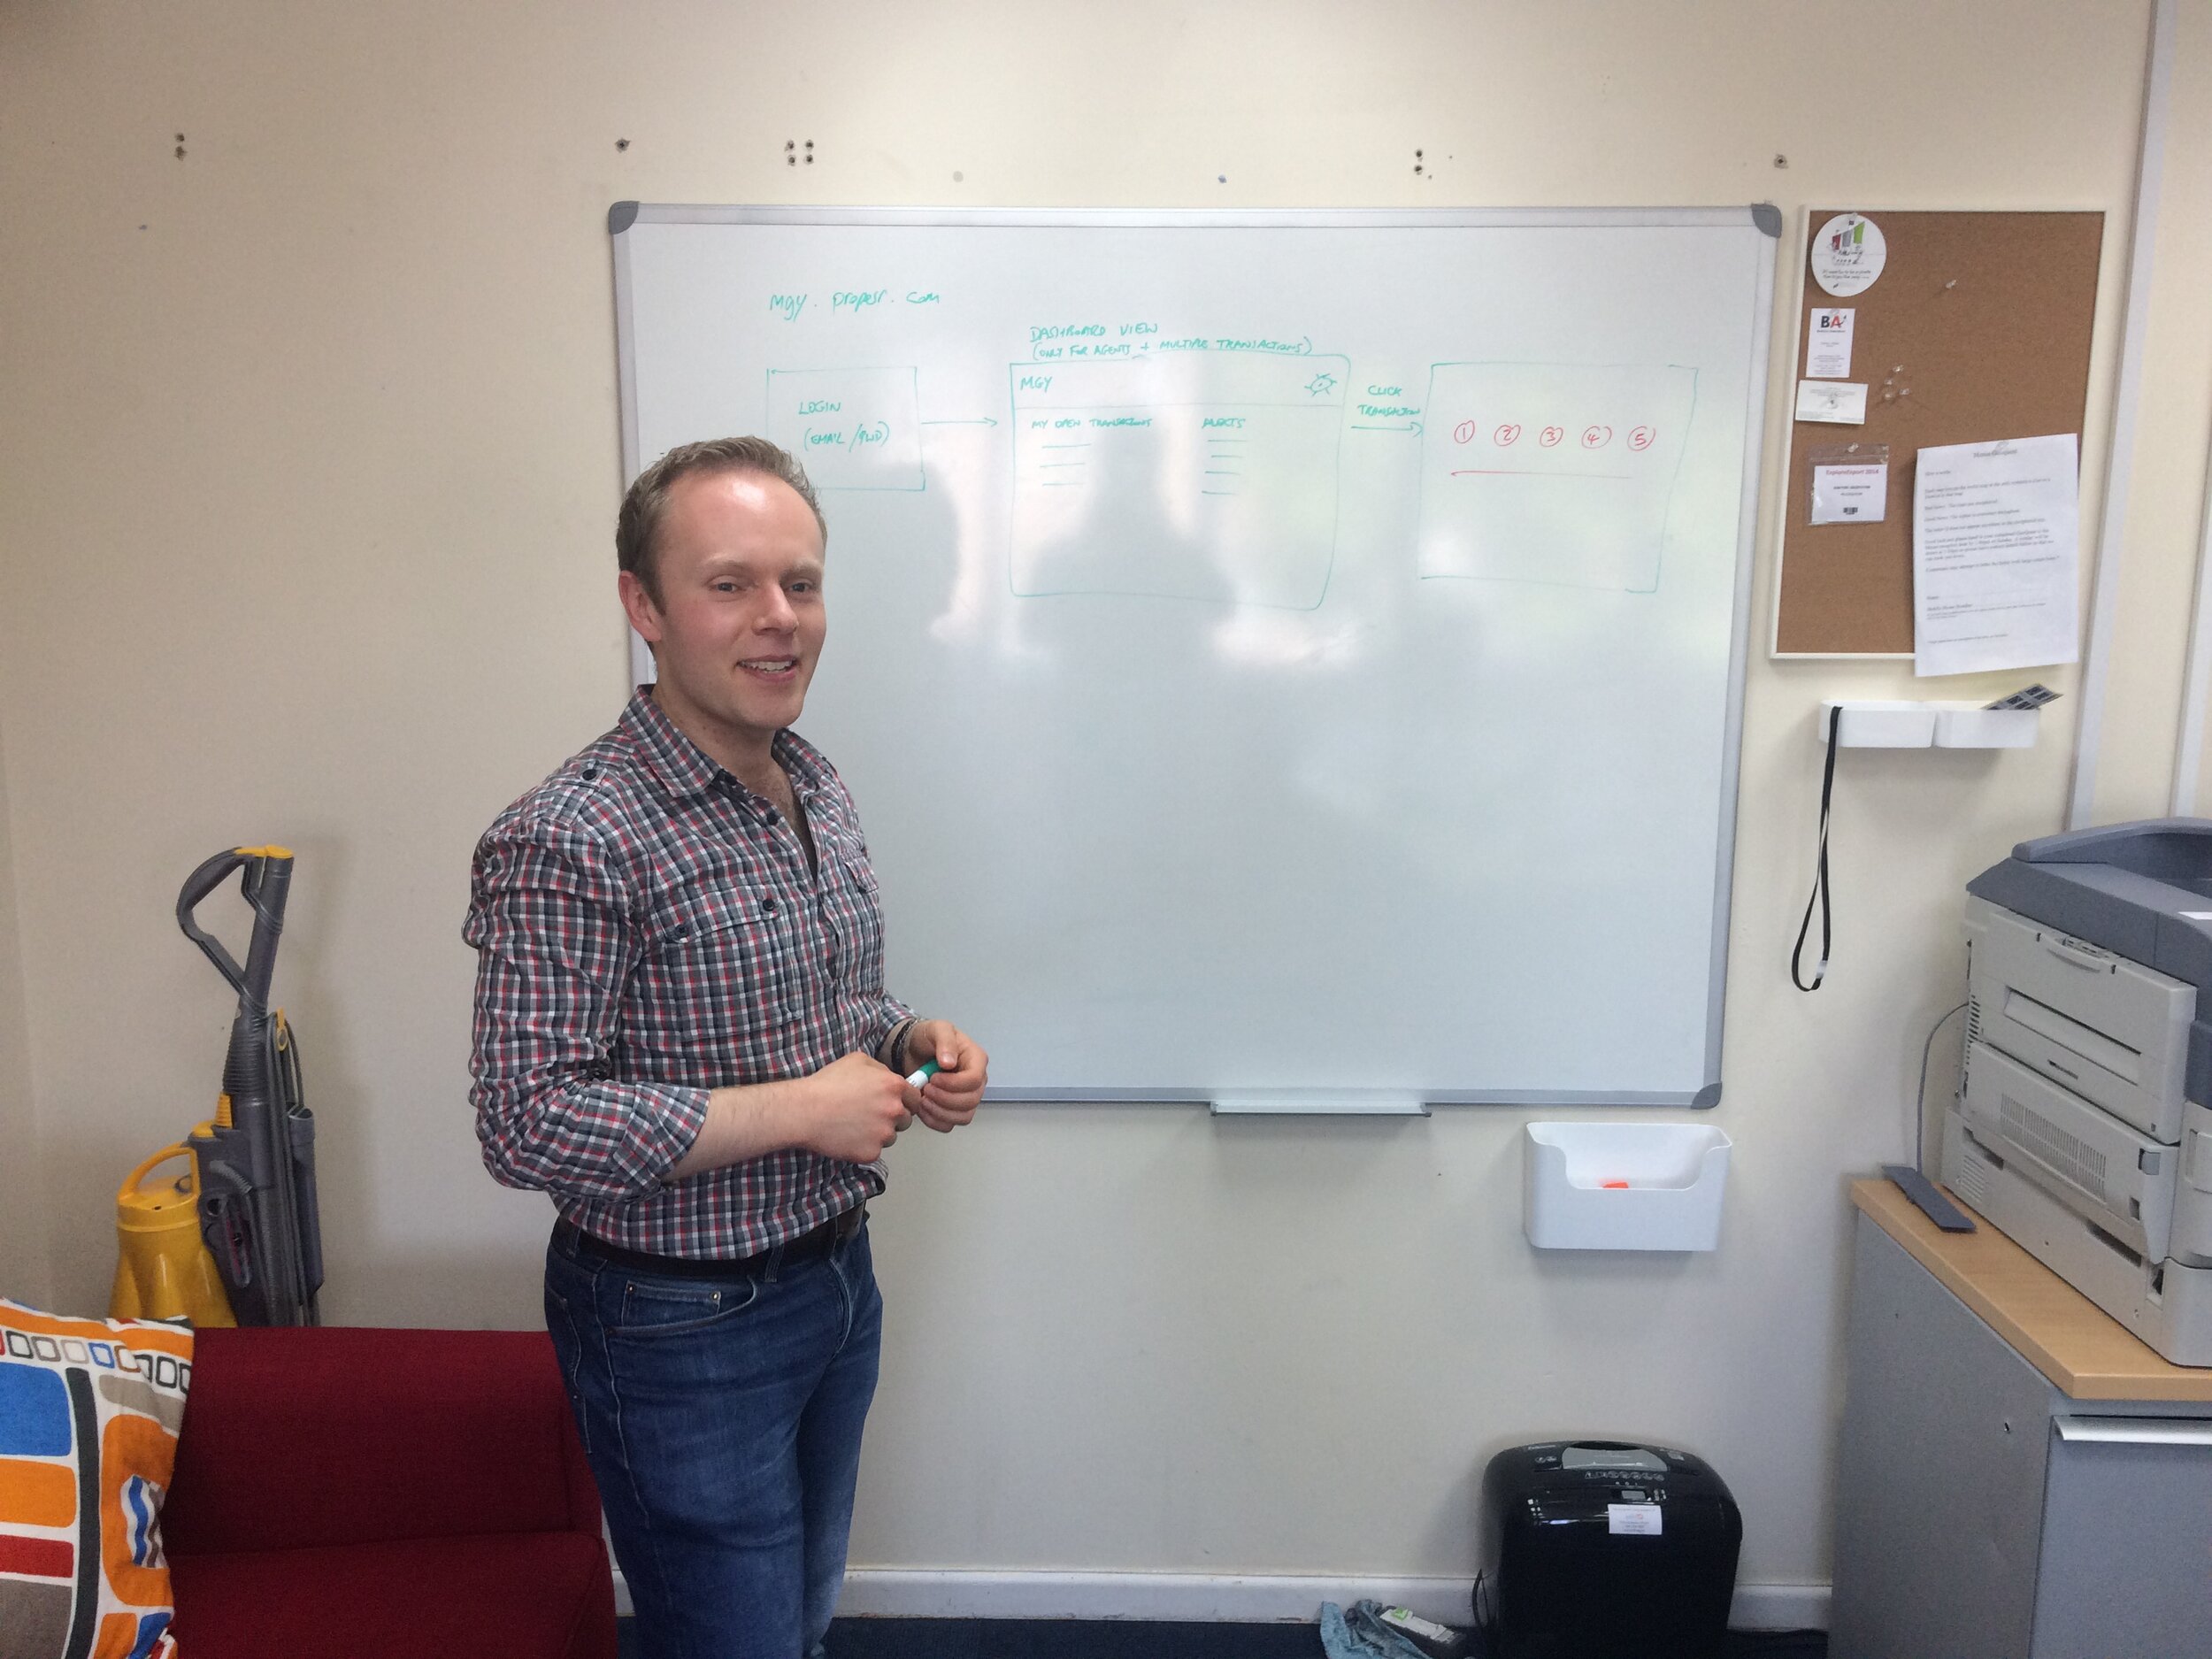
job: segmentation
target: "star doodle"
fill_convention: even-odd
[[[1335,388],[1337,382],[1336,377],[1326,373],[1317,373],[1304,388],[1310,395],[1317,397],[1325,396]]]

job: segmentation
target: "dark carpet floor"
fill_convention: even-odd
[[[831,1659],[1320,1659],[1322,1650],[1316,1625],[1298,1624],[1227,1624],[930,1619],[841,1619],[833,1625],[826,1644]],[[1824,1659],[1827,1646],[1824,1632],[1732,1632],[1725,1659]],[[624,1659],[637,1659],[633,1621],[621,1620]]]

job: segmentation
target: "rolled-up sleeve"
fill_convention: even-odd
[[[901,1058],[896,1055],[884,1056],[885,1046],[894,1028],[902,1021],[914,1017],[911,1008],[886,994],[879,992],[876,1000],[876,1010],[865,1028],[860,1048],[862,1052],[885,1058],[887,1064],[896,1065]]]
[[[471,1097],[486,1166],[503,1185],[603,1202],[619,1202],[654,1192],[692,1147],[705,1118],[708,1089],[613,1079],[611,1060],[624,987],[641,949],[634,897],[606,848],[582,828],[522,815],[495,825],[476,849],[465,938],[480,954],[474,1002]]]

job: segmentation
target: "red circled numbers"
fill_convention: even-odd
[[[1586,428],[1580,436],[1581,446],[1586,449],[1596,449],[1603,447],[1612,440],[1613,431],[1609,426],[1594,425]]]
[[[1648,426],[1640,426],[1632,429],[1628,438],[1629,446],[1632,450],[1640,452],[1648,449],[1655,440],[1655,430]]]
[[[1517,423],[1504,423],[1496,427],[1493,435],[1494,442],[1500,447],[1509,447],[1517,442],[1522,433],[1522,426]]]
[[[1541,429],[1539,437],[1540,444],[1545,448],[1554,447],[1562,442],[1565,434],[1563,427],[1556,426],[1547,426]]]
[[[1471,442],[1479,430],[1477,423],[1471,419],[1460,422],[1453,430],[1454,442],[1463,445]]]

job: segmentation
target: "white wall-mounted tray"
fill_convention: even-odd
[[[1702,1251],[1717,1248],[1723,1195],[1732,1143],[1724,1133],[1709,1125],[1644,1122],[1534,1122],[1525,1125],[1524,1227],[1530,1242],[1539,1248]]]
[[[2039,710],[1989,709],[1975,703],[1957,703],[1863,700],[1828,700],[1820,704],[1814,727],[1816,743],[1824,747],[1828,741],[1831,710],[1842,710],[1836,738],[1839,747],[1905,748],[2031,748],[2039,730]]]

